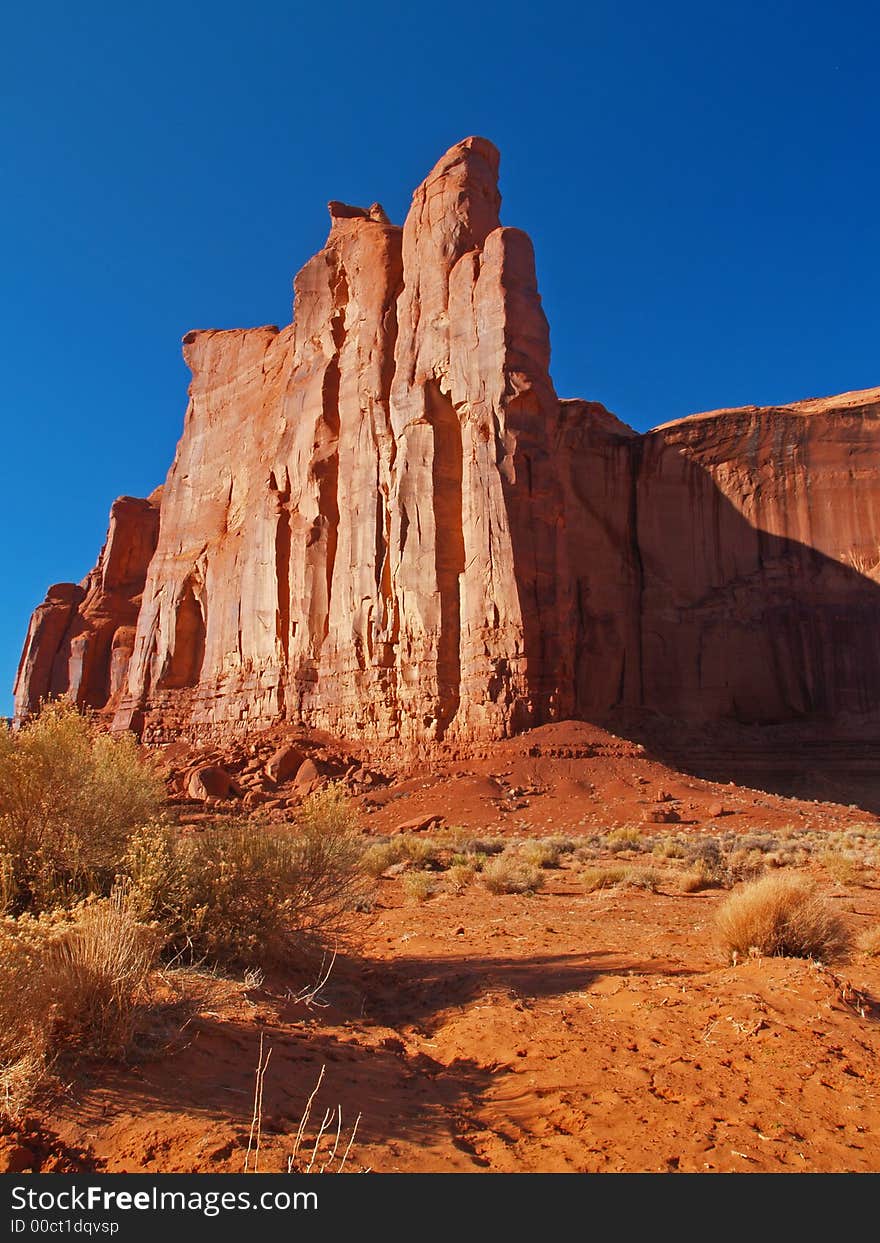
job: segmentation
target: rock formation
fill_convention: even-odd
[[[595,403],[558,400],[549,373],[549,338],[528,237],[499,223],[498,153],[485,139],[469,138],[448,151],[417,190],[403,229],[393,226],[378,203],[366,210],[331,201],[328,243],[297,275],[291,326],[187,333],[183,351],[193,375],[183,434],[163,491],[157,534],[158,499],[116,501],[100,566],[79,586],[54,586],[32,620],[16,688],[16,714],[27,715],[45,695],[65,692],[151,739],[239,731],[290,720],[343,735],[422,742],[500,737],[555,718],[599,715],[615,706],[645,707],[683,717],[770,720],[873,712],[880,706],[880,491],[877,486],[880,389],[773,409],[726,410],[684,419],[639,436]]]
[[[46,600],[33,612],[14,689],[15,717],[20,720],[34,710],[42,699],[65,694],[81,707],[104,708],[118,701],[127,676],[146,573],[156,547],[159,525],[160,487],[147,500],[121,496],[112,504],[107,538],[96,566],[79,585],[64,583],[49,587]]]

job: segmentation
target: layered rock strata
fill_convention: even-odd
[[[127,677],[147,570],[157,545],[161,489],[157,489],[147,500],[123,496],[112,504],[107,537],[96,566],[80,584],[62,583],[50,587],[45,601],[35,610],[30,622],[14,690],[15,716],[20,720],[37,708],[41,700],[66,694],[77,706],[104,709],[118,704]]]
[[[767,720],[873,712],[880,706],[878,437],[880,390],[778,408],[720,411],[679,421],[639,436],[595,403],[558,400],[549,373],[549,337],[527,235],[499,224],[498,151],[484,139],[470,138],[449,150],[418,189],[402,230],[377,205],[365,210],[333,202],[328,243],[296,276],[293,324],[285,328],[191,332],[183,340],[192,380],[184,431],[159,503],[117,501],[99,567],[79,586],[55,586],[33,617],[16,689],[16,713],[25,716],[46,695],[65,692],[151,739],[246,730],[288,720],[344,735],[423,742],[501,737],[555,718],[598,715],[615,706],[647,707],[678,716]]]

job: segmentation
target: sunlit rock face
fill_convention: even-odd
[[[596,403],[558,400],[549,374],[549,337],[528,236],[499,224],[498,151],[485,139],[469,138],[448,151],[417,190],[402,230],[375,204],[367,210],[331,201],[328,243],[297,275],[291,326],[187,333],[183,352],[193,375],[183,434],[161,496],[116,501],[100,563],[81,585],[56,585],[33,615],[16,686],[16,714],[24,718],[45,696],[64,693],[152,740],[253,729],[288,720],[344,735],[422,743],[498,738],[562,716],[592,717],[622,705],[689,717],[771,720],[874,712],[880,700],[878,439],[880,389],[773,409],[748,408],[698,415],[639,436]]]

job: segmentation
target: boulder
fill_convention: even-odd
[[[667,804],[645,808],[642,817],[643,822],[660,824],[671,823],[679,823],[681,819],[680,813]]]
[[[297,773],[306,758],[301,748],[291,744],[287,744],[278,748],[266,763],[265,772],[268,778],[276,784],[282,783]]]
[[[421,832],[439,829],[445,822],[445,817],[437,812],[415,817],[398,824],[392,832],[397,833],[404,833]]]
[[[315,785],[321,781],[321,774],[316,764],[310,759],[305,759],[297,770],[294,784],[299,791],[306,793],[310,791]]]
[[[218,765],[205,765],[194,770],[190,773],[187,783],[187,792],[189,797],[201,800],[216,799],[225,799],[238,791],[233,778],[225,769]]]

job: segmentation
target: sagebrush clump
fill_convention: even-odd
[[[0,895],[8,912],[37,911],[78,900],[89,894],[108,894],[113,885],[118,865],[134,830],[156,814],[163,794],[161,783],[129,734],[118,739],[100,731],[67,703],[50,703],[19,731],[0,730]]]
[[[483,867],[481,874],[484,885],[492,894],[516,894],[533,893],[542,887],[544,882],[543,869],[512,853],[505,852],[488,860]]]
[[[83,902],[68,910],[0,919],[0,1112],[13,1116],[21,1112],[59,1055],[73,1053],[113,1057],[123,1054],[131,1042],[137,1010],[148,1003],[150,977],[155,965],[158,943],[156,931],[140,922],[123,889],[117,890],[108,898]]]
[[[155,921],[163,931],[166,951],[215,962],[276,963],[300,959],[324,938],[342,934],[347,916],[363,898],[366,888],[360,863],[361,849],[355,830],[351,804],[339,786],[329,786],[305,799],[296,826],[256,826],[250,821],[221,823],[198,833],[185,835],[159,822],[144,827],[133,836],[123,866],[132,883],[132,897],[144,919]]]
[[[850,940],[846,927],[811,881],[801,876],[776,873],[749,883],[729,897],[716,914],[716,925],[724,951],[734,960],[751,954],[813,958],[824,961],[839,957],[849,948]]]
[[[138,1018],[157,1008],[152,989],[162,957],[181,963],[252,964],[300,959],[342,933],[348,914],[364,903],[365,883],[353,806],[340,786],[328,786],[304,800],[295,825],[271,826],[229,822],[198,832],[181,830],[159,818],[163,786],[131,736],[113,738],[67,704],[53,703],[17,733],[0,729],[0,1113],[17,1114],[56,1061],[72,1055],[121,1056],[130,1047]],[[161,972],[162,990],[184,997],[192,969]]]

